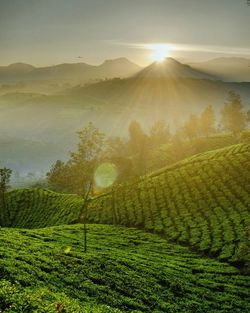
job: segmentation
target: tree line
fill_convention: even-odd
[[[181,150],[183,143],[202,137],[207,137],[227,131],[236,137],[246,128],[250,120],[250,111],[245,112],[240,96],[230,90],[227,100],[222,109],[219,122],[216,122],[215,112],[212,105],[207,106],[200,115],[192,114],[186,122],[173,133],[171,133],[169,126],[164,120],[156,121],[152,126],[150,130],[146,133],[139,122],[134,120],[130,123],[128,131],[128,138],[114,137],[106,137],[102,131],[90,123],[83,129],[77,133],[79,139],[76,151],[70,154],[69,160],[65,162],[58,159],[47,174],[48,187],[53,190],[60,192],[76,193],[86,197],[86,193],[89,194],[93,192],[94,185],[93,178],[96,167],[103,162],[110,162],[116,166],[118,171],[118,175],[116,183],[121,183],[146,174],[151,170],[150,162],[156,150],[165,145],[169,145],[176,155],[178,160],[185,156]],[[159,160],[159,167],[163,165]]]

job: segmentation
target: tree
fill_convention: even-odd
[[[98,163],[101,159],[103,157],[105,145],[106,143],[104,134],[97,128],[91,123],[86,127],[82,130],[78,132],[79,140],[76,152],[71,153],[71,157],[67,165],[69,166],[70,171],[71,183],[78,194],[82,195],[83,199],[83,205],[80,214],[80,219],[84,225],[84,251],[87,252],[87,229],[86,227],[88,211],[88,205],[90,198],[93,193],[94,181],[94,173]]]
[[[199,122],[199,126],[200,132],[201,134],[207,137],[213,133],[215,132],[215,116],[213,108],[211,105],[210,105],[205,108],[205,109],[201,114]]]
[[[94,181],[94,173],[97,166],[103,157],[106,144],[106,140],[103,133],[90,122],[84,129],[78,132],[79,141],[76,151],[71,153],[71,156],[68,162],[57,161],[53,166],[47,176],[49,185],[61,191],[65,191],[80,194],[84,200],[80,214],[80,221],[84,223],[84,239],[85,245],[84,251],[87,251],[86,232],[87,212],[89,200],[93,193]]]
[[[107,140],[107,146],[105,150],[105,154],[104,158],[115,165],[117,169],[118,173],[118,175],[116,179],[116,183],[121,183],[129,180],[134,176],[136,175],[134,166],[133,162],[133,158],[130,152],[128,141],[126,139],[118,137],[112,137]]]
[[[71,157],[67,162],[63,162],[59,160],[53,165],[49,173],[47,173],[48,184],[52,189],[65,192],[76,193],[84,197],[87,191],[88,194],[89,186],[94,186],[88,182],[93,181],[93,177],[95,168],[97,164],[101,159],[103,155],[104,150],[106,143],[104,134],[99,131],[91,122],[85,128],[77,133],[79,137],[79,142],[76,151],[71,153]]]
[[[150,130],[150,139],[151,145],[153,148],[158,147],[163,144],[167,144],[169,141],[171,137],[169,126],[170,125],[167,125],[165,121],[161,120],[159,120],[154,123]]]
[[[2,211],[2,212],[6,211],[3,209],[6,209],[5,196],[6,193],[9,187],[10,177],[11,179],[12,170],[5,167],[1,169],[0,170],[0,196],[1,206],[3,210]],[[1,213],[1,226],[3,223],[3,216]]]
[[[197,116],[193,114],[191,114],[188,120],[184,125],[183,130],[184,134],[187,138],[191,140],[198,137],[199,131],[199,120]]]
[[[70,174],[70,170],[68,164],[63,162],[59,160],[57,160],[55,164],[53,164],[50,170],[46,175],[48,184],[51,189],[56,191],[59,192],[73,192],[73,189],[70,187],[72,186],[70,183],[71,179]]]
[[[247,123],[250,123],[250,110],[248,110],[246,114],[246,119]]]
[[[223,128],[231,132],[235,135],[238,135],[241,131],[245,129],[247,120],[247,116],[245,112],[243,111],[243,107],[240,96],[232,91],[230,91],[228,97],[227,101],[224,106],[221,112],[222,118],[221,120]]]
[[[71,153],[71,157],[68,163],[72,170],[73,182],[77,193],[85,196],[86,192],[88,193],[89,185],[93,185],[93,177],[95,169],[98,163],[104,157],[104,153],[106,145],[106,141],[105,136],[102,132],[91,123],[89,123],[83,130],[78,132],[79,140],[76,152]]]
[[[129,126],[129,141],[128,143],[130,152],[131,152],[133,159],[136,172],[137,175],[143,175],[146,173],[147,165],[147,159],[149,151],[149,138],[144,132],[142,129],[141,125],[136,121],[132,121]]]

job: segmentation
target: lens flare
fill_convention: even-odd
[[[106,162],[108,163],[103,163],[97,167],[97,168],[94,175],[95,182],[97,186],[97,187],[104,188],[110,187],[115,181],[118,175],[118,172],[116,167],[114,164],[110,163]]]

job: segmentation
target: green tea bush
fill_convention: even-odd
[[[8,193],[6,197],[6,208],[0,208],[0,219],[2,226],[9,227],[30,228],[34,228],[71,223],[78,219],[83,204],[83,200],[79,197],[75,195],[56,193],[48,190],[38,189],[22,189],[18,190],[14,190]]]
[[[181,161],[172,166],[142,178],[137,183],[118,186],[113,193],[105,194],[94,199],[90,204],[88,211],[88,222],[109,223],[115,223],[130,226],[136,226],[152,232],[158,233],[171,240],[191,246],[195,249],[220,259],[243,264],[249,262],[249,254],[242,247],[249,247],[250,207],[250,144],[239,144],[222,149],[206,152]],[[112,213],[115,209],[116,219]]]
[[[138,229],[112,225],[87,225],[88,231],[88,250],[84,253],[84,226],[80,224],[41,228],[34,230],[6,228],[0,228],[0,311],[10,313],[137,313],[196,312],[219,313],[223,312],[248,313],[250,309],[249,286],[249,276],[242,274],[239,269],[224,262],[203,257],[187,248],[176,244],[169,243],[164,239],[155,234],[146,233]],[[242,245],[241,254],[245,249]]]

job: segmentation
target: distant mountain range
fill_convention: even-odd
[[[213,104],[219,108],[224,103],[229,90],[233,90],[241,95],[242,99],[249,104],[250,94],[250,83],[242,83],[224,82],[218,79],[218,77],[210,75],[203,71],[194,69],[190,66],[181,63],[172,58],[168,58],[161,62],[155,62],[140,71],[131,77],[122,79],[115,79],[101,82],[81,87],[71,88],[70,93],[71,97],[78,97],[79,101],[87,97],[90,98],[118,107],[138,109],[143,108],[144,112],[149,109],[158,112],[164,112],[170,114],[181,112],[184,114],[193,110],[199,110],[209,104]]]
[[[84,63],[61,64],[52,66],[42,67],[35,67],[31,65],[23,63],[17,63],[6,66],[0,66],[0,83],[11,83],[23,81],[23,82],[32,81],[66,82],[83,83],[92,80],[120,77],[125,77],[133,75],[141,69],[141,67],[125,58],[119,58],[112,60],[107,60],[98,66],[95,66]]]
[[[69,150],[74,149],[77,139],[76,132],[84,127],[91,121],[102,130],[113,136],[126,135],[130,121],[135,119],[140,121],[145,130],[149,129],[156,120],[166,120],[172,129],[181,125],[188,118],[191,113],[200,113],[207,105],[212,104],[217,114],[225,102],[228,95],[228,91],[233,90],[240,94],[243,103],[249,110],[250,104],[250,82],[231,82],[222,80],[222,74],[212,72],[212,66],[205,68],[183,64],[172,58],[168,58],[160,63],[154,62],[143,69],[126,59],[122,58],[114,60],[106,61],[101,66],[92,66],[84,63],[72,64],[64,64],[42,68],[36,68],[30,65],[20,63],[0,68],[0,82],[10,83],[13,85],[0,88],[0,134],[7,134],[0,139],[0,166],[6,165],[22,172],[33,171],[43,169],[48,170],[52,163],[59,158],[65,158]],[[57,85],[61,88],[52,88],[46,93],[29,83],[26,89],[18,88],[16,82],[25,78],[24,82],[37,82],[41,86],[40,82],[63,82]],[[64,82],[71,82],[64,86]]]
[[[16,63],[5,66],[0,66],[0,83],[12,83],[37,81],[60,82],[70,82],[74,84],[87,82],[118,77],[122,78],[131,76],[142,70],[140,66],[130,61],[126,58],[119,58],[105,61],[100,65],[96,66],[85,63],[68,63],[42,67],[36,67],[29,64],[21,63]],[[242,58],[218,58],[203,62],[195,62],[185,65],[185,72],[183,66],[181,69],[181,76],[196,78],[216,79],[225,81],[238,82],[250,82],[250,59]],[[176,65],[173,58],[168,58],[165,68],[161,67],[165,72],[165,76],[171,77],[171,68],[174,67],[174,75],[178,74],[178,61]],[[153,64],[141,71],[141,75],[146,75],[145,71],[152,76],[154,74],[151,68],[152,67],[156,69],[156,74],[159,72]]]
[[[242,58],[238,58],[234,57],[230,58],[218,58],[214,59],[204,62],[189,63],[189,65],[195,69],[202,71],[215,76],[222,80],[226,81],[237,82],[250,82],[250,59]]]

